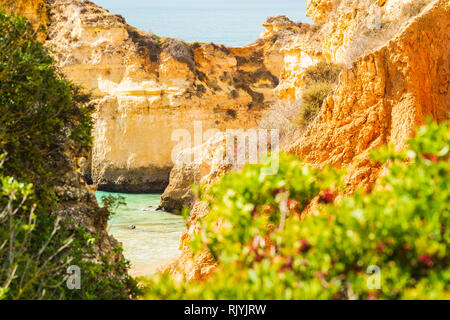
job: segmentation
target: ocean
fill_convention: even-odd
[[[193,0],[189,1],[173,0],[156,1],[152,0],[92,0],[97,4],[107,9],[112,13],[119,14],[126,18],[128,24],[145,31],[150,31],[159,36],[179,38],[189,42],[214,42],[218,44],[224,44],[228,46],[237,47],[249,44],[257,39],[263,30],[262,24],[268,17],[278,15],[285,15],[295,22],[312,22],[306,15],[306,0],[230,0],[226,1],[208,0]]]
[[[176,259],[179,255],[180,236],[186,229],[184,219],[180,216],[156,210],[160,200],[160,194],[121,194],[125,199],[127,205],[119,207],[116,213],[111,216],[108,225],[108,232],[113,235],[116,239],[122,243],[124,257],[131,262],[130,274],[133,276],[145,276],[159,271]],[[117,196],[117,193],[110,193],[97,191],[96,196],[100,205],[102,196],[111,195]]]

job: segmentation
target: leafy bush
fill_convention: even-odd
[[[175,282],[167,275],[148,279],[146,298],[168,299],[391,299],[450,299],[450,256],[448,251],[450,242],[450,211],[448,207],[450,195],[450,133],[447,122],[441,125],[429,123],[427,127],[420,128],[415,138],[410,141],[408,150],[398,153],[387,147],[373,154],[373,160],[387,164],[387,174],[379,180],[371,193],[357,192],[351,197],[336,201],[335,196],[338,189],[339,174],[330,168],[321,170],[311,169],[294,157],[281,156],[279,173],[273,176],[263,176],[260,171],[271,164],[248,165],[240,172],[229,174],[201,198],[210,205],[210,214],[202,219],[202,232],[192,241],[192,248],[198,250],[206,247],[220,266],[206,282]],[[301,212],[315,196],[321,205],[312,213],[305,217]],[[370,287],[374,275],[367,273],[373,265],[380,270],[380,287]]]
[[[94,254],[94,246],[98,241],[97,236],[88,234],[81,228],[77,228],[73,231],[68,231],[69,222],[59,218],[54,219],[43,214],[34,193],[32,184],[19,183],[13,178],[0,175],[0,244],[0,258],[0,299],[80,299],[96,299],[100,298],[107,299],[128,298],[128,293],[132,296],[136,295],[135,283],[127,274],[129,263],[123,259],[117,260],[115,265],[110,265],[111,256],[105,255],[101,257],[101,264],[84,259]],[[66,270],[71,265],[78,265],[81,271],[82,289],[73,291],[66,290]],[[114,248],[113,256],[121,257],[121,247]]]
[[[92,126],[90,117],[89,97],[81,93],[78,88],[64,79],[55,68],[52,59],[43,45],[35,40],[35,34],[25,19],[0,12],[0,154],[7,153],[7,158],[0,170],[0,213],[0,290],[3,299],[57,299],[104,298],[125,299],[137,294],[136,284],[127,274],[128,262],[123,259],[119,248],[104,257],[98,256],[99,235],[90,234],[65,217],[56,217],[53,213],[59,202],[54,189],[58,179],[70,169],[66,152],[80,153],[90,147]],[[69,264],[80,266],[83,279],[91,279],[84,283],[82,290],[69,291],[64,282],[67,278],[66,268]]]
[[[315,83],[320,82],[331,83],[335,83],[337,80],[342,68],[340,65],[332,63],[324,62],[322,61],[308,68],[305,72],[305,80],[307,84]]]
[[[7,153],[9,158],[15,161],[7,161],[4,165],[5,172],[12,173],[20,180],[32,182],[39,187],[36,191],[38,196],[49,205],[54,201],[54,196],[48,188],[51,172],[48,155],[54,153],[65,126],[70,128],[68,142],[79,148],[89,146],[91,141],[90,133],[92,126],[87,105],[89,97],[80,93],[78,88],[64,80],[57,72],[53,66],[53,61],[42,44],[34,40],[34,34],[29,25],[25,20],[16,16],[8,16],[0,11],[0,145],[0,149]]]
[[[305,87],[303,94],[303,101],[298,117],[298,124],[302,127],[306,126],[316,117],[319,112],[326,97],[331,93],[333,89],[333,85],[327,82],[317,82]]]
[[[0,195],[3,199],[0,203],[0,226],[3,226],[0,230],[0,237],[2,245],[0,248],[0,256],[3,258],[0,260],[1,274],[0,300],[7,297],[10,290],[11,284],[15,278],[20,280],[16,297],[25,291],[32,278],[27,275],[27,270],[37,271],[35,266],[29,263],[41,258],[38,253],[46,247],[39,248],[32,260],[27,256],[31,243],[31,234],[33,230],[36,217],[34,213],[36,208],[33,203],[30,207],[28,199],[32,194],[32,185],[20,183],[13,178],[0,175],[1,191]],[[24,260],[28,262],[28,267],[23,270],[19,269],[19,264]],[[0,159],[0,168],[3,163],[4,155],[0,155]],[[44,260],[49,259],[46,256]],[[26,214],[21,212],[22,209]]]

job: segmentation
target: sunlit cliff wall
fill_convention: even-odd
[[[403,25],[399,26],[396,34],[384,44],[366,52],[341,74],[340,81],[336,89],[323,105],[321,113],[298,141],[295,141],[289,151],[315,165],[327,163],[341,167],[349,165],[349,174],[347,182],[351,190],[357,187],[370,187],[378,175],[379,168],[368,160],[368,153],[373,149],[387,143],[393,143],[399,150],[405,147],[407,140],[418,125],[423,124],[427,115],[438,121],[450,119],[450,103],[449,83],[450,79],[450,4],[446,1],[433,1],[429,5],[424,7],[419,15],[405,19]],[[390,18],[400,14],[406,15],[404,10],[388,10],[393,1],[385,1],[383,9]]]
[[[269,21],[265,25],[271,34],[244,48],[231,48],[211,43],[186,43],[178,39],[163,38],[137,30],[127,24],[124,18],[113,14],[89,1],[68,0],[15,1],[14,10],[36,21],[43,21],[47,27],[45,44],[53,51],[58,66],[68,78],[92,94],[97,103],[94,113],[94,145],[91,158],[83,161],[83,174],[102,190],[133,192],[149,192],[162,191],[168,183],[170,170],[173,166],[172,153],[178,142],[172,140],[172,133],[179,129],[186,129],[193,135],[194,121],[201,121],[203,131],[255,127],[265,109],[277,99],[273,90],[279,83],[279,76],[283,67],[283,54],[280,50],[284,39],[299,29],[293,24],[287,32],[281,33],[285,28]]]
[[[59,66],[69,79],[89,90],[98,101],[94,116],[95,121],[94,140],[90,170],[93,183],[103,190],[135,192],[149,192],[162,191],[168,183],[169,172],[173,165],[172,152],[178,141],[171,141],[174,130],[185,129],[193,133],[193,121],[202,121],[202,130],[254,127],[265,108],[276,100],[273,90],[278,84],[283,62],[283,55],[280,51],[281,43],[275,33],[244,48],[229,48],[212,44],[197,43],[187,44],[180,40],[162,38],[139,31],[127,25],[123,18],[112,14],[90,2],[55,0],[50,6],[50,19],[47,44],[55,53]]]

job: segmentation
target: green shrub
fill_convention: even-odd
[[[91,235],[86,233],[83,228],[77,228],[73,231],[66,230],[69,223],[59,218],[55,219],[43,214],[39,205],[39,201],[35,196],[32,184],[19,183],[13,178],[0,175],[0,244],[0,258],[0,299],[96,299],[100,298],[105,299],[127,298],[136,295],[137,290],[133,289],[136,285],[133,279],[129,278],[127,272],[129,264],[126,260],[121,259],[111,266],[111,257],[107,255],[100,257],[101,264],[84,259],[95,254],[94,246],[98,241],[97,235]],[[67,278],[66,272],[69,265],[76,265],[80,267],[82,284],[81,290],[68,291],[65,282]],[[114,248],[113,256],[121,257],[121,247]]]
[[[332,63],[324,62],[322,61],[310,67],[306,70],[304,75],[306,83],[324,82],[331,83],[336,83],[339,75],[342,69],[340,65]]]
[[[65,217],[56,217],[52,212],[57,208],[59,200],[54,189],[57,182],[69,169],[67,150],[76,154],[90,147],[92,126],[90,117],[89,96],[82,94],[78,88],[64,79],[55,68],[52,59],[43,45],[35,40],[35,34],[25,19],[0,11],[0,154],[6,153],[7,157],[0,169],[1,188],[0,194],[0,296],[7,299],[66,299],[97,298],[126,299],[137,294],[136,284],[127,274],[128,262],[124,260],[118,248],[106,256],[98,257],[99,235],[90,234]],[[65,281],[68,276],[66,269],[68,265],[78,265],[82,272],[83,285],[82,290],[68,290]]]
[[[415,0],[408,3],[404,4],[403,9],[403,15],[409,17],[413,17],[418,15],[423,9],[426,5],[430,3],[430,0]]]
[[[313,84],[306,86],[303,95],[303,100],[300,111],[298,117],[298,124],[302,127],[306,126],[316,117],[319,112],[326,97],[330,94],[333,89],[333,84],[326,82],[314,82]]]
[[[449,253],[450,235],[450,211],[448,207],[450,191],[450,134],[447,124],[438,125],[429,123],[427,127],[420,128],[406,151],[398,154],[388,147],[374,153],[373,160],[387,164],[387,174],[379,180],[371,193],[358,192],[333,204],[340,176],[331,169],[318,170],[309,168],[293,157],[281,156],[279,174],[264,177],[261,173],[270,164],[248,165],[240,172],[228,174],[207,193],[200,196],[210,205],[210,214],[202,219],[202,231],[191,243],[195,251],[206,247],[219,264],[219,269],[205,282],[175,282],[166,275],[148,279],[146,297],[160,299],[416,299],[450,299],[450,257]],[[315,195],[321,204],[315,213],[301,217],[302,210]],[[379,267],[381,274],[380,288],[368,287],[374,275],[367,273],[371,266]]]
[[[296,122],[300,127],[305,127],[316,117],[320,110],[326,97],[331,93],[338,79],[342,67],[336,64],[324,62],[320,62],[308,68],[305,72],[304,79],[305,85],[302,97],[302,104]]]

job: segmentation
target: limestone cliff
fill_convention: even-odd
[[[195,185],[199,186],[204,185],[209,186],[220,179],[226,172],[239,169],[240,165],[236,162],[235,153],[247,154],[246,144],[237,143],[239,136],[243,131],[236,130],[236,131],[219,132],[214,135],[204,144],[191,148],[186,149],[179,153],[174,166],[170,174],[170,182],[168,186],[161,197],[161,209],[168,212],[179,212],[186,207],[192,207],[195,202],[192,186]]]
[[[284,100],[293,101],[301,98],[302,94],[304,72],[307,68],[316,64],[321,61],[343,64],[350,68],[356,59],[385,44],[395,36],[403,25],[422,11],[432,0],[381,0],[377,1],[363,0],[358,1],[352,0],[307,0],[307,13],[316,23],[310,27],[305,27],[303,32],[299,33],[280,50],[284,53],[284,66],[280,79],[280,83],[276,90],[279,97]]]
[[[368,151],[387,143],[394,143],[398,149],[402,149],[416,126],[423,123],[426,116],[430,116],[439,122],[450,118],[450,95],[449,91],[450,73],[450,6],[448,1],[433,1],[420,15],[406,22],[392,39],[384,45],[361,57],[353,64],[352,68],[342,72],[339,85],[333,94],[326,100],[320,114],[300,139],[293,144],[289,151],[316,165],[327,163],[339,166],[350,165],[347,182],[352,189],[357,186],[370,187],[376,178],[379,168],[368,160]]]
[[[439,121],[449,119],[450,51],[450,3],[444,0],[307,0],[308,14],[316,23],[312,26],[294,23],[283,17],[270,18],[264,25],[265,30],[258,41],[244,48],[229,48],[212,44],[186,43],[180,40],[159,37],[129,27],[123,18],[112,14],[88,1],[49,0],[47,44],[53,49],[60,67],[69,78],[90,90],[97,101],[94,148],[90,160],[85,160],[84,174],[102,189],[120,191],[160,191],[167,185],[175,143],[170,137],[175,129],[186,129],[192,135],[194,121],[202,121],[203,129],[248,128],[255,126],[267,107],[280,99],[290,101],[301,99],[305,69],[321,61],[340,63],[346,66],[334,91],[326,100],[318,116],[288,150],[318,167],[327,163],[350,169],[347,181],[350,191],[357,187],[371,188],[381,169],[369,161],[367,152],[383,144],[393,143],[401,150],[415,127],[428,115]],[[200,203],[194,203],[189,187],[193,182],[214,181],[230,168],[207,164],[213,160],[223,160],[223,138],[217,137],[198,147],[202,152],[202,161],[177,164],[172,172],[170,186],[163,197],[163,206],[177,208],[186,204],[193,204],[189,229],[182,238],[183,256],[173,272],[188,275],[189,279],[204,278],[213,268],[213,263],[206,253],[193,258],[186,243],[191,234],[198,231],[197,219],[208,212]]]
[[[279,21],[268,21],[265,25],[268,31],[265,36],[245,48],[231,48],[211,43],[186,43],[178,39],[163,38],[143,32],[128,25],[123,17],[113,14],[89,1],[67,0],[47,0],[47,36],[46,45],[53,50],[59,67],[69,79],[82,86],[92,94],[97,103],[95,113],[94,147],[90,158],[83,161],[85,178],[102,190],[133,192],[156,192],[164,190],[169,181],[169,172],[173,166],[172,151],[177,144],[172,138],[173,130],[184,129],[193,134],[193,121],[201,121],[203,130],[232,128],[248,128],[256,126],[264,110],[277,99],[273,90],[279,83],[279,77],[283,64],[283,55],[280,51],[285,39],[298,32],[300,28],[292,22],[279,26]]]
[[[432,1],[432,0],[352,0],[307,0],[307,10],[308,14],[320,28],[322,33],[321,50],[325,58],[334,62],[351,64],[357,57],[365,53],[391,39],[398,30],[407,20],[421,12],[424,7]]]
[[[423,23],[415,17],[424,9],[429,1],[352,1],[308,1],[308,13],[318,23],[312,26],[305,24],[295,24],[283,16],[268,19],[265,25],[266,30],[261,37],[271,37],[273,32],[278,32],[296,28],[295,32],[284,38],[281,50],[284,54],[284,63],[279,84],[275,90],[276,94],[283,100],[292,101],[301,99],[304,85],[304,75],[307,68],[322,61],[347,64],[343,77],[349,74],[358,79],[353,83],[344,85],[341,81],[334,95],[339,95],[339,102],[334,104],[333,116],[342,118],[343,126],[352,133],[343,134],[338,124],[333,122],[327,123],[327,129],[330,133],[326,137],[323,132],[312,131],[319,118],[300,139],[296,139],[286,148],[317,165],[329,163],[341,166],[351,163],[355,156],[362,154],[361,166],[350,173],[355,176],[351,185],[369,187],[375,178],[371,173],[372,169],[364,168],[364,163],[368,164],[367,151],[386,142],[391,141],[401,145],[400,141],[406,141],[415,125],[424,119],[421,115],[408,124],[400,124],[407,116],[405,112],[395,123],[394,134],[399,139],[390,140],[386,138],[376,139],[371,135],[389,135],[380,132],[389,130],[392,122],[387,116],[381,119],[380,110],[371,110],[373,104],[386,105],[390,103],[397,104],[405,98],[398,96],[388,96],[393,89],[387,89],[383,86],[401,85],[397,82],[385,84],[390,72],[396,72],[393,66],[388,68],[389,63],[399,66],[398,58],[385,54],[376,59],[386,64],[384,73],[378,73],[375,65],[359,67],[359,63],[352,59],[350,65],[346,59],[351,58],[356,54],[368,58],[367,53],[373,51],[374,44],[381,44],[382,48],[390,42],[409,41],[401,28],[410,23],[418,24]],[[397,48],[397,55],[406,55],[400,60],[405,61],[411,60],[410,70],[402,67],[401,71],[407,82],[402,84],[406,95],[417,95],[409,88],[428,76],[429,83],[442,81],[438,77],[446,78],[446,69],[438,62],[448,51],[446,47],[447,39],[439,25],[432,30],[427,30],[431,34],[438,34],[440,38],[430,38],[429,43],[440,42],[443,47],[433,51],[435,66],[430,65],[428,60],[422,60],[423,56],[413,51],[420,48],[426,56],[427,47]],[[173,172],[170,184],[162,198],[162,206],[166,206],[169,210],[180,209],[182,205],[192,204],[192,195],[189,191],[189,185],[199,181],[200,172],[192,167],[178,165]],[[440,96],[438,108],[440,116],[435,119],[444,119],[448,100]],[[343,101],[355,101],[353,105],[359,105],[365,116],[352,113],[353,107],[344,108]],[[423,95],[421,103],[430,106],[431,97],[439,97],[438,91]],[[372,132],[371,126],[377,127],[384,126],[388,129],[376,129],[377,133]],[[424,65],[419,69],[415,69],[420,60]],[[374,118],[367,121],[369,111]],[[390,37],[394,31],[398,31],[396,37]],[[330,39],[335,39],[333,46],[330,46]],[[425,64],[434,69],[424,69]],[[411,101],[402,103],[411,106]],[[346,85],[347,91],[341,92]],[[336,101],[332,97],[327,101]],[[370,175],[364,178],[364,172]],[[424,108],[429,111],[431,107]],[[373,140],[377,141],[371,146]],[[379,85],[376,89],[370,89]]]

